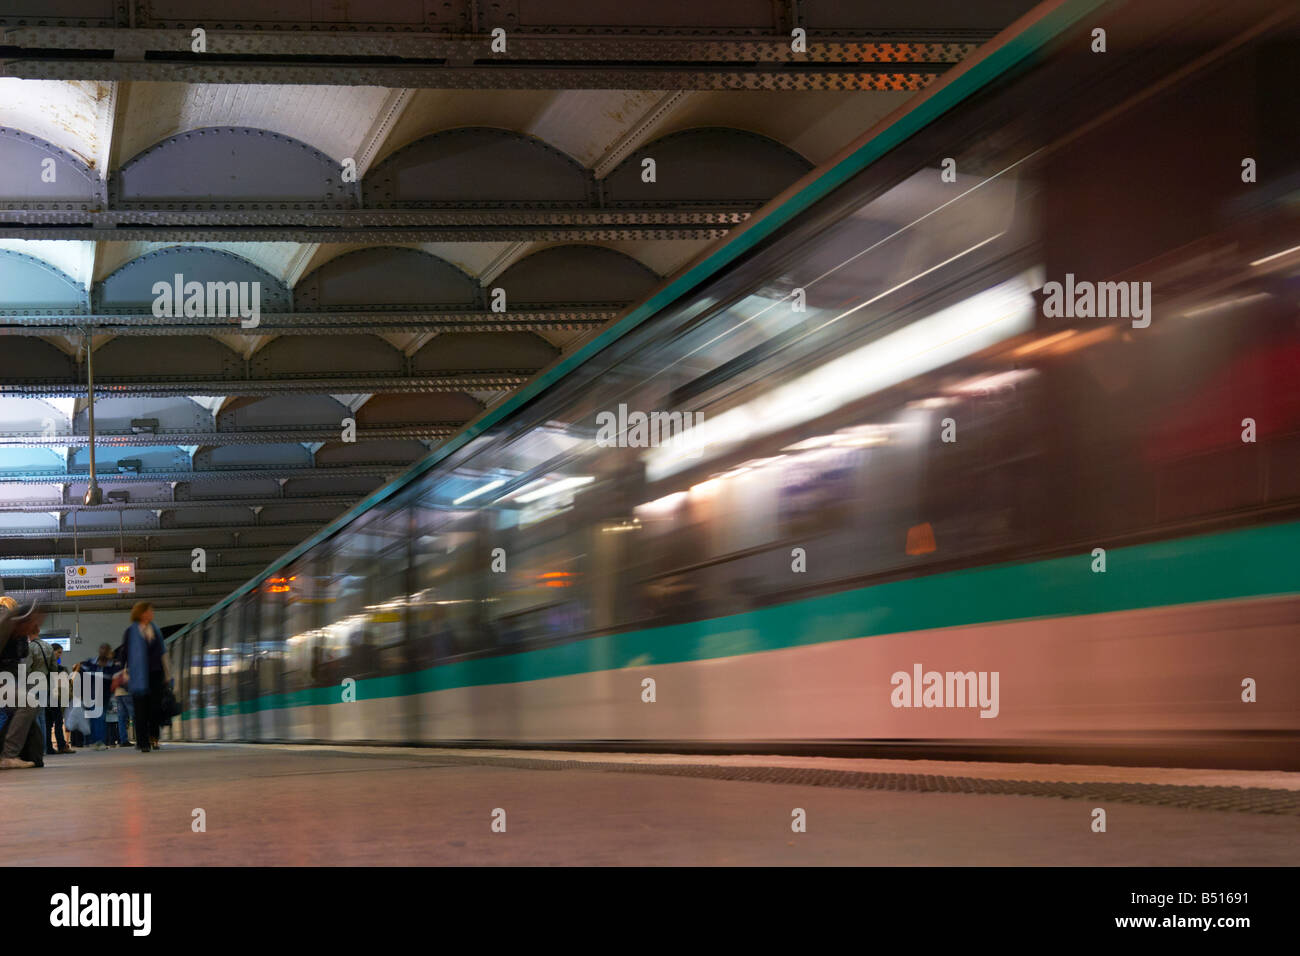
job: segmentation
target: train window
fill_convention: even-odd
[[[279,576],[285,579],[272,587],[288,589],[275,592],[285,597],[283,634],[286,646],[284,662],[284,689],[289,692],[315,686],[318,663],[315,651],[315,639],[321,608],[316,579],[316,549],[289,565]]]
[[[325,683],[337,683],[345,677],[362,680],[384,674],[400,673],[405,667],[405,655],[409,513],[404,504],[391,502],[379,507],[328,541],[326,550],[329,573],[325,584],[326,618],[321,627],[323,652],[321,666],[329,672]]]
[[[487,512],[448,510],[436,500],[425,498],[416,503],[414,553],[419,609],[415,643],[416,653],[423,659],[444,659],[483,649],[487,631],[482,609],[485,574],[490,573],[491,554],[482,531]]]
[[[260,698],[283,693],[283,678],[286,649],[284,630],[284,619],[287,600],[287,576],[277,573],[262,583],[255,593],[260,607],[254,658],[254,668],[257,672],[256,693]]]

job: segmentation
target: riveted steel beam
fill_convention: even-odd
[[[217,567],[253,566],[258,573],[283,553],[284,545],[273,544],[254,548],[225,547],[208,549],[205,558],[208,568]],[[169,548],[155,548],[134,551],[127,555],[136,561],[137,570],[190,569],[192,564],[192,548],[178,546]],[[66,561],[80,559],[67,553],[42,553],[29,554],[5,553],[4,558],[31,561]],[[21,576],[9,571],[5,577]]]
[[[107,527],[78,529],[76,536],[84,548],[85,542],[103,540],[116,544],[120,539],[128,543],[124,550],[128,554],[135,550],[134,542],[144,539],[167,538],[180,538],[201,543],[200,538],[219,535],[230,537],[244,533],[265,533],[300,528],[304,535],[319,528],[321,523],[318,519],[304,520],[298,521],[279,520],[269,525],[233,525],[228,522],[218,525],[196,525],[174,528],[151,528],[147,529]],[[0,539],[53,540],[71,540],[74,535],[73,529],[51,529],[47,527],[34,526],[26,528],[0,528]]]
[[[0,208],[0,238],[51,239],[95,241],[161,241],[184,242],[249,241],[408,243],[416,242],[685,240],[718,238],[749,218],[757,204],[739,206],[647,211],[474,209],[386,210],[174,209],[92,210],[81,208]]]
[[[469,373],[440,376],[412,376],[372,375],[270,380],[224,380],[170,379],[124,381],[110,379],[96,382],[96,391],[105,396],[144,395],[157,397],[180,396],[261,396],[290,393],[342,394],[349,393],[421,393],[508,390],[524,384],[535,374],[535,370],[504,370],[497,372]],[[84,385],[74,381],[17,383],[11,381],[0,383],[0,395],[36,397],[75,397],[84,394]]]
[[[337,441],[340,437],[340,427],[337,423],[316,426],[210,431],[163,430],[144,434],[96,431],[96,447],[153,447],[270,444]],[[375,427],[359,427],[356,434],[356,442],[396,440],[440,440],[455,434],[464,424],[443,422]],[[57,434],[0,432],[0,447],[83,447],[89,444],[89,436],[82,434]],[[269,468],[254,475],[240,475],[247,477],[280,477],[281,469]],[[141,477],[145,480],[168,480],[146,472]],[[197,474],[192,472],[177,472],[188,477],[174,480],[185,480]],[[132,476],[107,476],[106,481]],[[228,474],[223,471],[213,471],[213,476]],[[335,469],[319,469],[323,472],[331,472]]]
[[[220,209],[207,208],[211,203],[170,203],[153,206],[136,206],[130,209],[95,208],[48,202],[39,207],[13,202],[0,205],[0,222],[56,225],[63,223],[116,231],[140,227],[168,226],[186,228],[211,227],[276,226],[324,230],[331,235],[338,229],[417,229],[498,226],[521,228],[546,227],[605,227],[650,226],[675,228],[692,226],[729,227],[745,221],[760,202],[706,202],[677,208],[617,209],[546,209],[543,203],[531,208],[505,208],[481,205],[418,209],[338,209],[321,204],[319,208],[308,208],[303,204],[290,208],[232,200],[223,202]]]
[[[138,587],[136,592],[124,600],[108,596],[104,602],[95,597],[85,597],[74,599],[83,610],[94,610],[109,604],[115,607],[128,607],[138,600],[152,600],[162,597],[175,598],[193,598],[196,607],[210,604],[214,597],[218,597],[230,590],[226,582],[213,582],[209,584],[168,584]],[[13,597],[24,607],[35,601],[46,611],[73,606],[74,600],[67,597],[63,588],[53,589],[25,589],[9,591],[9,596]]]
[[[515,66],[525,63],[604,67],[611,63],[735,64],[744,68],[755,64],[810,65],[938,65],[957,62],[997,31],[989,30],[910,31],[918,36],[900,30],[889,36],[859,31],[854,37],[828,35],[811,38],[806,51],[794,52],[789,35],[760,37],[592,35],[567,30],[563,37],[518,31],[509,38],[507,53],[492,53],[490,36],[449,37],[409,32],[300,31],[206,29],[206,53],[192,53],[192,35],[181,25],[171,29],[8,26],[2,40],[20,56],[25,51],[112,51],[115,59],[151,59],[174,64],[192,64],[234,55],[279,58],[329,56],[343,65],[365,58],[384,57],[396,62],[437,60],[484,67]]]
[[[335,478],[386,477],[410,465],[407,461],[384,465],[356,464],[330,468],[268,466],[263,468],[216,469],[194,470],[148,470],[137,473],[124,473],[101,472],[96,479],[102,484],[112,485],[135,482],[183,482],[225,480]],[[87,480],[89,473],[75,472],[27,470],[22,472],[0,472],[0,484],[38,485],[79,483]]]
[[[466,67],[411,65],[383,66],[370,63],[351,65],[344,63],[314,64],[307,57],[287,65],[225,60],[215,55],[196,60],[179,56],[169,63],[155,59],[145,62],[99,58],[52,59],[47,54],[0,59],[0,75],[26,79],[114,82],[173,82],[270,85],[343,85],[403,88],[509,90],[607,90],[611,89],[717,91],[918,92],[952,64],[865,65],[849,69],[821,64],[760,64],[743,70],[728,65],[688,68],[648,68],[638,63],[625,66],[538,63],[525,66]]]
[[[354,503],[364,495],[358,494],[328,495],[309,495],[275,496],[255,495],[173,500],[169,498],[155,499],[134,499],[123,502],[111,502],[106,500],[103,504],[90,506],[62,500],[34,502],[30,501],[6,502],[2,510],[7,513],[36,513],[63,512],[96,513],[145,510],[160,511],[192,510],[200,508],[241,507],[261,507],[290,504],[335,505],[343,507]],[[136,534],[143,533],[143,529],[136,529]],[[116,534],[118,529],[111,529]]]
[[[459,242],[563,242],[567,241],[606,242],[641,240],[704,240],[721,238],[728,233],[730,227],[718,226],[659,227],[655,226],[523,226],[376,228],[363,227],[328,229],[275,226],[210,227],[188,228],[149,225],[108,230],[77,225],[51,226],[6,223],[7,213],[0,212],[0,238],[42,240],[188,242],[237,242],[244,241],[330,243],[362,242],[372,244]]]
[[[259,326],[250,330],[242,328],[239,317],[157,317],[149,313],[125,315],[119,314],[7,315],[0,309],[0,335],[52,335],[92,327],[96,334],[141,335],[202,334],[225,331],[245,335],[317,334],[323,332],[368,334],[383,333],[530,332],[572,331],[601,328],[619,315],[620,308],[530,310],[506,314],[483,311],[457,312],[335,312],[261,313]]]

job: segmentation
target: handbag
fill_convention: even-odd
[[[167,683],[163,686],[161,698],[161,715],[165,720],[170,720],[179,715],[180,711],[179,705],[170,683]]]

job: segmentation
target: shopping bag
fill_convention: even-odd
[[[66,709],[64,720],[66,728],[71,731],[78,731],[84,734],[88,734],[92,731],[82,703],[75,702]]]

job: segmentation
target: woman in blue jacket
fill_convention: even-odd
[[[157,749],[161,726],[161,708],[164,682],[171,680],[170,667],[161,636],[153,626],[153,606],[148,602],[138,602],[131,610],[132,623],[125,634],[128,666],[127,687],[134,699],[136,720],[137,747],[142,752],[150,752],[151,746]]]

